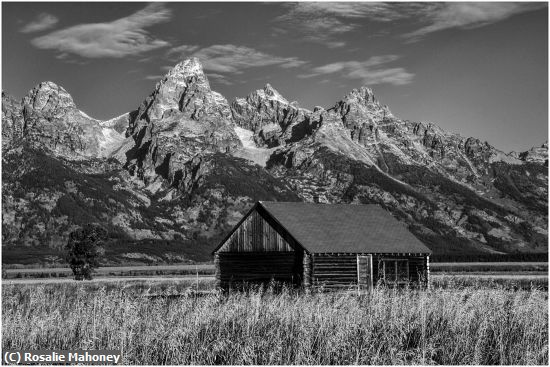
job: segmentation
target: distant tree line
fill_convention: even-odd
[[[433,254],[430,258],[430,262],[548,262],[549,253],[522,253],[500,254],[474,253],[476,254]]]

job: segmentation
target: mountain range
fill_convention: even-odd
[[[96,120],[78,109],[68,91],[52,82],[41,82],[19,102],[2,91],[2,250],[4,263],[53,265],[62,262],[62,251],[70,232],[88,222],[100,223],[110,232],[103,259],[104,264],[161,263],[209,260],[210,251],[256,200],[360,204],[379,203],[437,254],[478,254],[543,253],[548,252],[548,143],[524,152],[505,153],[478,139],[447,132],[432,123],[410,121],[394,116],[388,106],[383,105],[368,86],[354,89],[332,106],[307,109],[287,100],[270,84],[230,103],[224,96],[212,90],[199,59],[191,58],[178,63],[158,83],[136,109],[106,121]]]

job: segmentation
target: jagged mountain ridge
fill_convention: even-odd
[[[289,102],[277,91],[268,83],[264,88],[254,91],[245,98],[236,98],[231,107],[233,119],[236,125],[253,132],[254,141],[258,147],[271,147],[283,144],[291,138],[296,137],[296,133],[292,131],[298,125],[305,122],[311,111],[299,107],[297,102]]]
[[[46,150],[55,155],[77,159],[107,157],[124,141],[124,136],[112,128],[101,126],[100,121],[90,117],[78,109],[69,93],[63,88],[52,82],[43,82],[36,86],[22,99],[21,103],[14,102],[13,98],[4,93],[2,94],[3,116],[3,129],[7,130],[3,137],[3,147],[9,148],[13,144],[17,145],[22,140],[40,149]]]
[[[510,153],[525,162],[533,162],[548,165],[548,142],[544,142],[540,147],[534,147],[527,151],[518,154],[515,152]]]
[[[448,133],[434,125],[399,119],[377,101],[372,90],[365,87],[354,90],[330,108],[303,109],[295,102],[290,102],[269,85],[229,104],[225,98],[212,90],[198,59],[188,59],[178,64],[156,85],[154,90],[136,110],[106,121],[97,121],[80,112],[66,91],[52,83],[32,90],[21,105],[3,93],[3,143],[5,147],[3,181],[3,207],[4,249],[47,243],[45,251],[59,249],[69,232],[81,223],[70,214],[76,210],[60,210],[68,202],[82,210],[105,207],[87,218],[107,225],[113,234],[112,248],[121,243],[134,243],[133,251],[123,246],[115,261],[181,261],[193,243],[201,243],[207,248],[215,243],[255,200],[299,200],[329,202],[377,203],[388,209],[437,252],[484,252],[546,251],[547,167],[541,159],[528,154],[508,155],[479,140]],[[65,173],[62,183],[33,185],[27,174],[38,171],[35,162],[55,158],[55,167],[65,167],[81,177],[80,183],[70,183]],[[109,188],[114,194],[103,203],[88,192],[73,189],[85,182]],[[68,127],[86,132],[78,145],[68,138],[59,138],[55,132]],[[119,137],[106,153],[97,142],[107,128]],[[27,160],[25,187],[18,185],[22,174],[13,163],[23,155],[42,157]],[[166,241],[165,256],[159,253],[152,254],[143,241]],[[119,201],[133,204],[115,204],[118,193],[132,197]],[[49,204],[28,205],[45,199]],[[48,216],[48,225],[38,225]],[[544,157],[544,152],[539,149],[536,155]],[[45,230],[35,231],[37,225]]]
[[[232,126],[230,107],[226,99],[218,93],[211,90],[208,80],[202,69],[202,66],[197,59],[189,59],[175,66],[156,86],[152,94],[147,97],[130,119],[127,134],[131,136],[135,143],[134,147],[128,153],[128,160],[126,164],[131,173],[135,173],[148,184],[156,182],[160,178],[169,180],[170,185],[177,187],[181,185],[185,189],[186,164],[198,156],[220,152],[228,152],[242,145]]]

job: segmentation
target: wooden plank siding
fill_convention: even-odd
[[[313,254],[311,260],[312,268],[311,275],[312,279],[311,282],[313,287],[322,287],[327,289],[340,288],[348,288],[357,287],[358,278],[357,269],[357,256],[366,254]],[[427,269],[426,256],[418,254],[413,255],[403,254],[373,254],[372,258],[373,272],[373,285],[384,283],[384,278],[382,271],[381,261],[393,259],[408,260],[408,269],[409,283],[412,285],[425,283],[427,279]]]
[[[223,288],[233,287],[241,285],[244,283],[266,283],[272,280],[300,285],[302,281],[302,275],[303,271],[302,262],[302,252],[298,251],[292,252],[255,252],[237,253],[221,252],[216,254],[217,258],[216,265],[216,279],[219,285]]]
[[[225,242],[217,252],[284,252],[294,251],[292,247],[257,211],[253,211],[241,224]]]
[[[303,287],[309,290],[312,284],[312,259],[311,255],[304,252],[303,255]]]
[[[357,255],[357,272],[358,290],[372,290],[374,283],[373,283],[372,260],[372,255]]]
[[[267,283],[272,280],[300,285],[303,277],[303,250],[295,245],[294,240],[279,229],[279,224],[257,208],[248,215],[215,253],[216,281],[221,288],[239,287],[246,283]]]
[[[427,287],[430,288],[430,275],[429,256],[426,256],[425,261],[426,273],[426,277],[425,282]]]

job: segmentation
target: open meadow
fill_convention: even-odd
[[[497,274],[520,275],[548,275],[548,262],[464,262],[442,263],[430,263],[430,270],[433,275],[481,274],[486,275]],[[195,275],[206,276],[214,274],[214,265],[210,262],[200,264],[133,265],[119,266],[106,266],[98,267],[95,271],[95,277],[159,276],[172,276]],[[42,278],[72,278],[72,272],[68,266],[60,267],[31,267],[20,264],[3,265],[3,279]]]
[[[548,365],[548,292],[536,287],[520,290],[500,285],[453,283],[451,287],[433,286],[431,290],[395,290],[379,288],[369,295],[358,296],[355,292],[339,293],[304,292],[290,289],[268,290],[254,289],[226,294],[212,291],[209,279],[132,280],[107,282],[58,283],[40,284],[3,283],[2,343],[3,349],[109,349],[122,350],[124,364],[273,364],[277,365],[304,364],[515,364]]]

